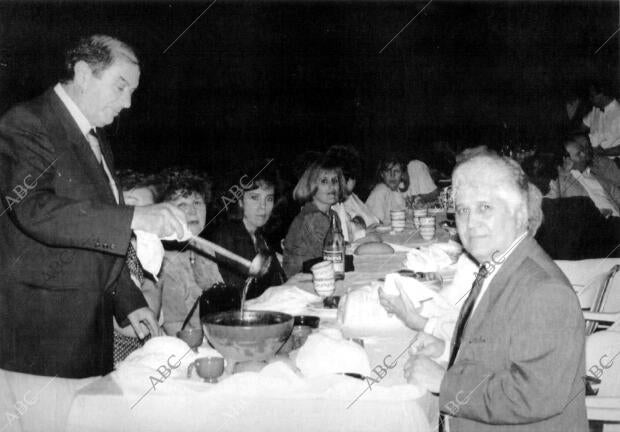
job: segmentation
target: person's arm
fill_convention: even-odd
[[[0,189],[4,198],[4,210],[25,233],[39,241],[51,246],[84,248],[119,255],[125,255],[129,243],[131,232],[130,226],[133,216],[133,207],[108,205],[89,200],[80,201],[64,197],[56,193],[55,181],[63,174],[57,168],[64,162],[62,158],[73,157],[65,153],[58,153],[37,119],[22,109],[18,114],[14,112],[0,124],[0,155],[2,166],[0,177]],[[89,185],[76,185],[75,187],[92,187]],[[103,244],[115,246],[105,248]]]
[[[550,418],[561,413],[575,395],[575,378],[584,374],[583,356],[585,324],[575,296],[570,293],[567,287],[558,282],[542,281],[537,284],[536,289],[527,290],[516,310],[511,312],[514,317],[514,325],[501,343],[509,343],[510,364],[503,370],[490,370],[483,360],[458,360],[445,374],[441,384],[439,404],[445,411],[451,401],[462,401],[467,394],[467,403],[461,404],[457,413],[445,412],[456,416],[489,424],[525,424]],[[530,279],[527,283],[536,283]]]
[[[365,204],[372,214],[378,219],[380,223],[386,223],[387,220],[385,212],[388,205],[387,200],[390,196],[388,194],[382,193],[380,185],[376,185],[371,192]]]

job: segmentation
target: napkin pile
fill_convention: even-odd
[[[457,258],[461,250],[461,246],[454,242],[447,243],[438,243],[420,247],[419,249],[413,249],[409,251],[403,264],[408,269],[417,272],[437,272],[455,263]]]
[[[299,288],[295,286],[287,285],[283,285],[270,288],[258,298],[247,301],[247,308],[253,310],[274,311],[286,313],[293,315],[301,315],[305,313],[308,305],[322,300],[321,297]]]
[[[300,349],[296,358],[296,365],[305,377],[315,377],[329,374],[340,373],[355,373],[365,376],[370,376],[371,368],[368,356],[363,348],[358,344],[352,341],[344,339],[341,332],[336,329],[328,329],[310,335],[305,343]]]
[[[164,249],[161,240],[172,241],[186,241],[192,238],[192,234],[186,223],[181,222],[183,229],[183,235],[180,239],[174,234],[160,239],[157,235],[147,232],[138,230],[133,231],[136,237],[136,252],[138,259],[144,270],[150,273],[157,281],[157,276],[160,271],[164,256]]]

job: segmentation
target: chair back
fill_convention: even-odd
[[[555,262],[568,278],[574,289],[578,297],[582,309],[594,311],[593,305],[610,277],[610,268],[620,264],[620,259],[616,258],[607,258],[605,259],[591,259],[574,261],[560,260],[556,260]],[[607,299],[605,303],[605,309],[599,311],[608,311],[613,312],[620,311],[620,276],[612,279],[609,289],[611,294]]]
[[[620,265],[614,265],[608,273],[603,283],[598,291],[590,308],[590,311],[595,312],[615,312],[620,310],[620,277],[616,277],[620,271]],[[589,335],[595,332],[599,326],[599,321],[589,321],[586,325],[586,335]]]

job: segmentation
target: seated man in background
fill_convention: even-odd
[[[593,106],[592,110],[583,118],[583,123],[589,130],[589,137],[596,154],[614,159],[617,164],[619,163],[620,149],[620,105],[617,100],[613,97],[614,91],[612,84],[606,80],[598,81],[593,79],[589,84],[588,90],[590,102]]]
[[[558,180],[551,182],[548,198],[555,198],[581,196],[588,196],[605,217],[613,216],[620,217],[620,189],[607,179],[614,174],[605,168],[611,161],[604,161],[599,157],[595,157],[586,135],[575,135],[564,142],[565,153],[563,167],[559,169]]]
[[[528,183],[525,175],[516,162],[495,156],[479,155],[458,165],[453,174],[457,228],[464,247],[481,267],[461,310],[451,345],[422,332],[412,346],[412,354],[405,367],[405,375],[409,382],[424,386],[431,392],[438,393],[442,422],[448,421],[451,432],[468,431],[582,431],[587,429],[583,375],[585,368],[585,325],[577,297],[564,274],[528,234]],[[448,358],[447,366],[437,361],[443,354]]]

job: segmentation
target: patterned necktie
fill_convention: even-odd
[[[130,242],[127,252],[126,261],[129,270],[132,277],[138,286],[142,286],[144,280],[144,276],[143,271],[138,259],[136,251],[132,243]]]
[[[486,266],[482,265],[479,269],[475,280],[472,285],[470,292],[461,310],[454,338],[454,345],[450,356],[450,360],[448,364],[448,369],[453,365],[460,347],[462,335],[468,320],[473,310],[476,300],[478,297],[482,288],[484,280],[487,277],[488,273]]]

